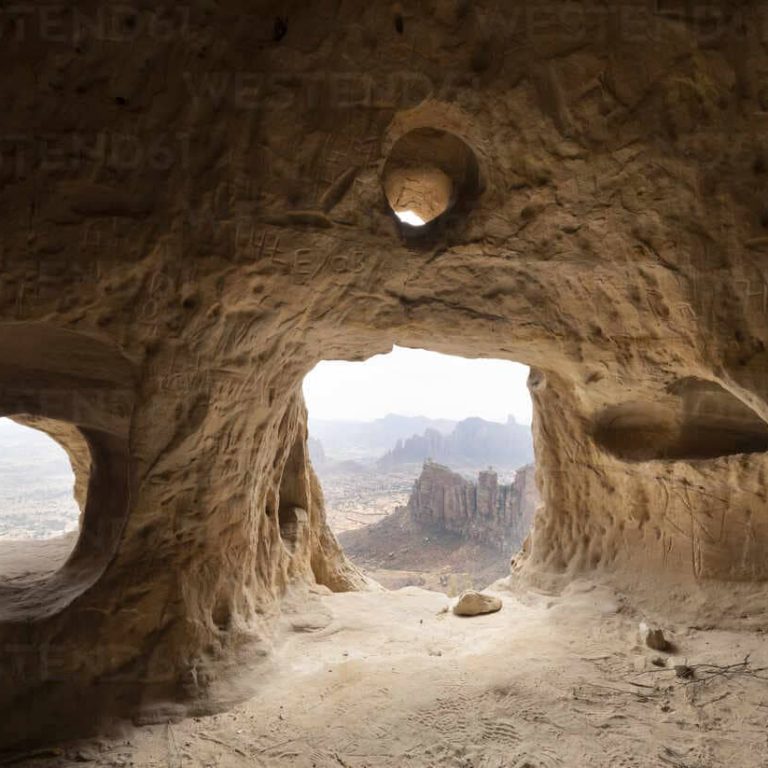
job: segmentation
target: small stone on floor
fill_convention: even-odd
[[[671,645],[665,637],[662,629],[655,627],[651,627],[645,622],[639,623],[639,633],[641,642],[649,648],[659,651],[665,652],[671,650]]]
[[[501,599],[497,597],[472,590],[462,592],[453,608],[454,615],[463,616],[473,616],[495,612],[501,609],[502,605]]]

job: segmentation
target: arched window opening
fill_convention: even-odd
[[[74,425],[61,421],[20,415],[9,418],[0,418],[0,580],[17,580],[25,576],[53,572],[63,565],[77,543],[82,513],[85,507],[90,467],[90,452],[84,436]]]
[[[322,484],[327,520],[349,557],[373,578],[389,588],[414,585],[455,595],[467,588],[479,589],[509,574],[510,560],[519,552],[529,532],[538,501],[534,472],[531,426],[532,405],[526,384],[528,367],[510,361],[461,358],[422,350],[394,348],[393,352],[361,362],[323,361],[306,377],[304,387],[309,415],[309,448],[312,465]]]

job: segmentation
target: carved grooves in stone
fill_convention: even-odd
[[[617,457],[628,461],[710,459],[724,456],[768,451],[768,425],[751,409],[716,383],[691,377],[679,381],[669,388],[667,395],[659,398],[657,402],[639,401],[622,403],[605,409],[597,418],[594,433],[595,440],[605,450]]]
[[[295,552],[300,541],[302,533],[308,522],[307,510],[309,506],[309,487],[306,466],[307,462],[306,445],[302,432],[296,438],[289,453],[281,478],[278,499],[278,519],[280,536],[285,546],[291,553]]]

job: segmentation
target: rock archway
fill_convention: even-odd
[[[88,438],[93,464],[83,534],[75,555],[54,578],[24,593],[0,595],[2,739],[7,743],[98,728],[110,716],[166,717],[220,705],[214,684],[237,665],[247,664],[257,686],[259,661],[268,656],[281,606],[317,583],[338,591],[366,587],[325,526],[321,493],[306,456],[306,415],[299,390],[303,376],[321,359],[361,359],[397,344],[456,354],[514,359],[533,366],[534,427],[543,509],[517,575],[531,580],[596,573],[667,603],[726,585],[754,607],[766,575],[766,418],[765,145],[761,128],[764,17],[750,5],[716,15],[716,35],[696,17],[638,5],[630,29],[625,5],[599,4],[582,15],[563,2],[543,21],[525,6],[501,17],[493,4],[433,1],[394,20],[388,5],[353,2],[340,17],[315,2],[294,7],[283,34],[274,34],[282,3],[236,4],[228,14],[192,5],[190,19],[163,19],[165,35],[150,33],[153,11],[139,11],[138,40],[57,41],[58,59],[38,40],[48,27],[26,25],[31,42],[4,50],[8,72],[39,72],[39,94],[8,77],[2,89],[14,110],[16,164],[3,167],[4,236],[0,290],[0,411],[70,421]],[[453,136],[472,153],[472,183],[416,238],[403,229],[388,204],[381,177],[391,151],[404,136],[424,131]],[[713,618],[732,620],[741,608],[722,603]]]

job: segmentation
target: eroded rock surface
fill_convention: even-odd
[[[476,484],[445,467],[433,462],[426,462],[415,484],[407,506],[408,512],[415,523],[456,534],[466,540],[475,541],[495,548],[509,555],[516,553],[528,534],[538,500],[533,465],[528,465],[517,471],[514,481],[508,485],[499,485],[497,473],[491,470],[480,472]]]
[[[3,226],[0,293],[0,412],[69,421],[86,436],[92,460],[80,542],[64,569],[37,584],[0,591],[1,741],[59,737],[116,715],[181,714],[222,706],[211,686],[245,661],[257,681],[257,661],[269,655],[282,602],[316,582],[338,591],[364,585],[325,524],[321,491],[308,462],[301,379],[320,359],[362,359],[398,344],[457,354],[514,359],[531,365],[537,476],[544,505],[517,573],[530,580],[592,572],[717,622],[765,610],[761,584],[768,577],[766,491],[767,358],[765,72],[765,7],[752,3],[719,3],[704,17],[688,4],[552,3],[542,17],[533,5],[429,0],[397,11],[382,3],[294,4],[264,2],[144,7],[114,22],[100,20],[110,7],[77,3],[89,25],[64,12],[56,30],[38,9],[4,10],[11,39],[2,47],[5,130],[0,181]],[[421,230],[398,223],[387,201],[385,175],[434,168],[408,184],[408,195],[431,179],[450,178],[451,207]]]

